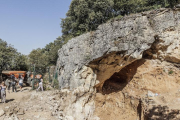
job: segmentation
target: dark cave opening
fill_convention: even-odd
[[[128,65],[123,68],[118,72],[114,73],[109,79],[105,81],[102,87],[102,94],[109,94],[113,92],[115,92],[122,91],[126,86],[133,78],[133,77],[136,73],[137,72],[137,68],[143,64],[144,64],[145,60],[146,59],[139,59],[141,60],[137,60]]]

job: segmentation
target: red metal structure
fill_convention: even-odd
[[[26,75],[26,71],[2,71],[2,74],[9,76],[8,77],[13,74],[14,74],[16,78],[19,78],[19,74],[20,75],[23,77],[27,76]]]
[[[35,78],[39,79],[43,76],[39,74],[38,74],[34,76],[36,77]],[[30,76],[33,80],[33,74],[32,74]]]

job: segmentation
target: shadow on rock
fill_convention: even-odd
[[[145,120],[155,120],[153,119],[158,120],[171,120],[175,118],[179,119],[178,116],[179,118],[180,110],[176,110],[170,109],[166,106],[163,106],[159,105],[157,106],[153,106],[153,108],[148,110],[146,114],[145,112],[144,119]]]

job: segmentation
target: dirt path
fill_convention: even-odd
[[[0,110],[2,109],[5,113],[2,117],[0,114],[0,120],[7,120],[11,119],[22,120],[28,119],[29,120],[34,120],[38,119],[43,120],[55,120],[55,119],[51,114],[52,110],[51,112],[50,106],[46,105],[45,100],[47,99],[45,99],[41,101],[38,98],[44,97],[42,96],[47,94],[47,92],[46,91],[42,92],[35,92],[35,90],[31,91],[31,87],[25,87],[22,90],[22,92],[20,92],[20,89],[17,89],[17,92],[12,92],[11,90],[10,94],[7,90],[6,93],[7,93],[6,98],[6,103],[0,103]]]
[[[22,90],[22,92],[20,92],[20,89],[17,89],[17,92],[12,92],[12,90],[9,91],[11,92],[6,91],[6,103],[5,104],[1,103],[0,102],[0,107],[2,105],[6,105],[11,103],[14,102],[19,102],[26,96],[28,96],[32,93],[30,91],[31,87],[24,87]]]

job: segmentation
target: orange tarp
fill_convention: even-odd
[[[26,73],[26,71],[2,71],[2,74],[8,75],[9,76],[13,74],[14,74],[17,79],[19,76],[20,75],[24,77],[25,77]]]
[[[34,77],[39,79],[43,76],[39,74]],[[33,74],[31,74],[30,77],[33,78]]]

